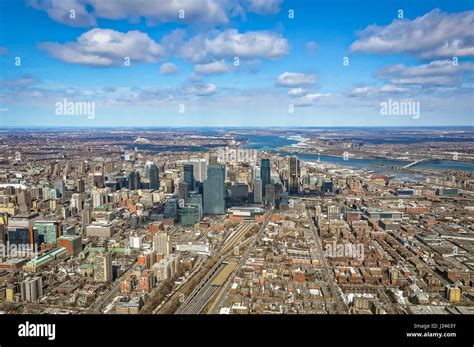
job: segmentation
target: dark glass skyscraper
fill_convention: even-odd
[[[268,159],[262,159],[261,162],[261,173],[262,187],[266,187],[267,185],[271,184],[270,171],[271,173],[270,164],[270,160]],[[263,195],[265,195],[265,190],[263,190]]]
[[[128,177],[128,189],[131,190],[136,190],[140,188],[140,177],[138,172],[132,171],[131,171]]]
[[[183,168],[184,174],[184,182],[188,184],[188,189],[189,191],[193,191],[194,189],[194,166],[191,164],[184,164]]]
[[[160,185],[159,178],[159,171],[157,166],[154,163],[149,166],[149,188],[155,190],[159,190]]]
[[[299,159],[295,156],[293,156],[289,158],[289,185],[288,189],[290,193],[298,193],[299,191],[300,169],[300,163]]]
[[[178,200],[174,198],[170,198],[165,204],[164,209],[164,218],[167,219],[177,219],[178,215]]]
[[[204,182],[203,193],[204,193],[203,200],[204,214],[225,214],[225,165],[208,165],[207,178]]]

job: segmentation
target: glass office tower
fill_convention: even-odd
[[[207,173],[208,173],[207,178],[204,182],[203,192],[204,192],[203,200],[204,214],[225,214],[225,165],[209,165]]]

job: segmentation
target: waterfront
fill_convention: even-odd
[[[424,174],[402,172],[383,167],[380,165],[391,166],[403,166],[409,164],[409,161],[401,161],[389,160],[381,158],[375,159],[348,158],[346,159],[341,156],[310,154],[296,154],[301,159],[307,161],[321,161],[319,162],[344,166],[356,169],[363,169],[372,171],[377,173],[381,173],[393,175],[399,179],[419,180],[424,178]],[[249,142],[243,147],[247,148],[272,150],[273,152],[284,155],[293,155],[293,153],[281,150],[281,147],[293,147],[300,142],[293,139],[276,136],[258,135],[247,135],[246,138]],[[449,170],[466,171],[474,171],[474,163],[445,160],[439,160],[441,161],[421,163],[416,166],[417,169],[424,170],[429,170],[437,172],[441,172]]]

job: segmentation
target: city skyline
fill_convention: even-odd
[[[436,1],[421,3],[402,1],[391,4],[368,1],[362,4],[346,1],[328,2],[263,1],[188,1],[152,6],[150,1],[143,1],[131,6],[122,0],[105,5],[92,0],[70,1],[67,6],[50,1],[33,1],[19,2],[10,0],[1,3],[0,60],[2,64],[0,98],[0,122],[2,127],[44,126],[125,127],[135,126],[170,127],[308,126],[473,126],[472,88],[474,47],[470,39],[474,16],[471,1],[448,3]],[[419,115],[383,114],[381,102],[418,102]],[[94,103],[94,114],[58,114],[56,104],[65,102]]]

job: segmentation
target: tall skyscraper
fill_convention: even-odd
[[[204,214],[225,214],[225,165],[218,165],[208,165],[208,171],[207,178],[204,182],[203,191],[203,200]]]
[[[203,195],[199,194],[192,193],[188,195],[187,202],[188,205],[195,206],[198,208],[199,214],[199,220],[203,219],[202,218],[203,212],[203,207],[202,196]]]
[[[82,210],[83,206],[83,195],[78,193],[74,193],[71,198],[70,203],[71,208],[75,208],[76,210],[76,212],[80,212]]]
[[[94,280],[97,282],[112,282],[112,260],[111,253],[107,252],[103,252],[96,255],[94,261]]]
[[[165,203],[164,210],[164,218],[169,219],[177,219],[178,215],[178,200],[175,198],[171,198]]]
[[[263,189],[262,185],[262,181],[260,178],[256,178],[253,182],[253,187],[254,203],[262,203]]]
[[[183,167],[183,176],[184,180],[183,181],[188,184],[188,189],[189,191],[193,191],[194,189],[194,166],[191,164],[184,164]]]
[[[268,206],[274,206],[275,204],[275,186],[271,184],[269,184],[265,186],[265,205]]]
[[[261,178],[261,171],[259,166],[254,166],[252,172],[253,172],[252,177],[253,179],[260,178]]]
[[[82,179],[78,179],[76,183],[76,189],[78,193],[84,193],[85,189],[85,187],[84,180]]]
[[[261,172],[262,186],[265,190],[267,185],[271,184],[271,173],[270,160],[268,159],[262,159],[261,162]],[[265,197],[265,191],[264,189],[263,194]]]
[[[207,178],[207,163],[205,159],[194,158],[196,159],[191,159],[190,158],[189,163],[193,165],[194,171],[194,177],[195,181],[202,182]]]
[[[152,163],[149,167],[149,188],[155,190],[159,190],[160,185],[159,178],[159,172],[158,168],[156,164]]]
[[[289,158],[289,185],[288,189],[290,193],[297,193],[299,192],[300,170],[300,163],[299,159],[295,156],[293,156]]]
[[[185,182],[179,182],[178,187],[178,191],[179,199],[185,201],[186,203],[188,192],[188,184]]]
[[[102,172],[98,172],[96,173],[95,173],[93,177],[94,177],[94,187],[99,188],[104,188],[105,186],[105,180],[104,176]]]
[[[128,189],[131,190],[135,190],[140,189],[140,177],[139,173],[135,171],[131,171],[128,177]]]
[[[56,180],[54,184],[54,188],[58,194],[59,197],[63,196],[64,192],[66,188],[65,189],[65,184],[63,180]]]

